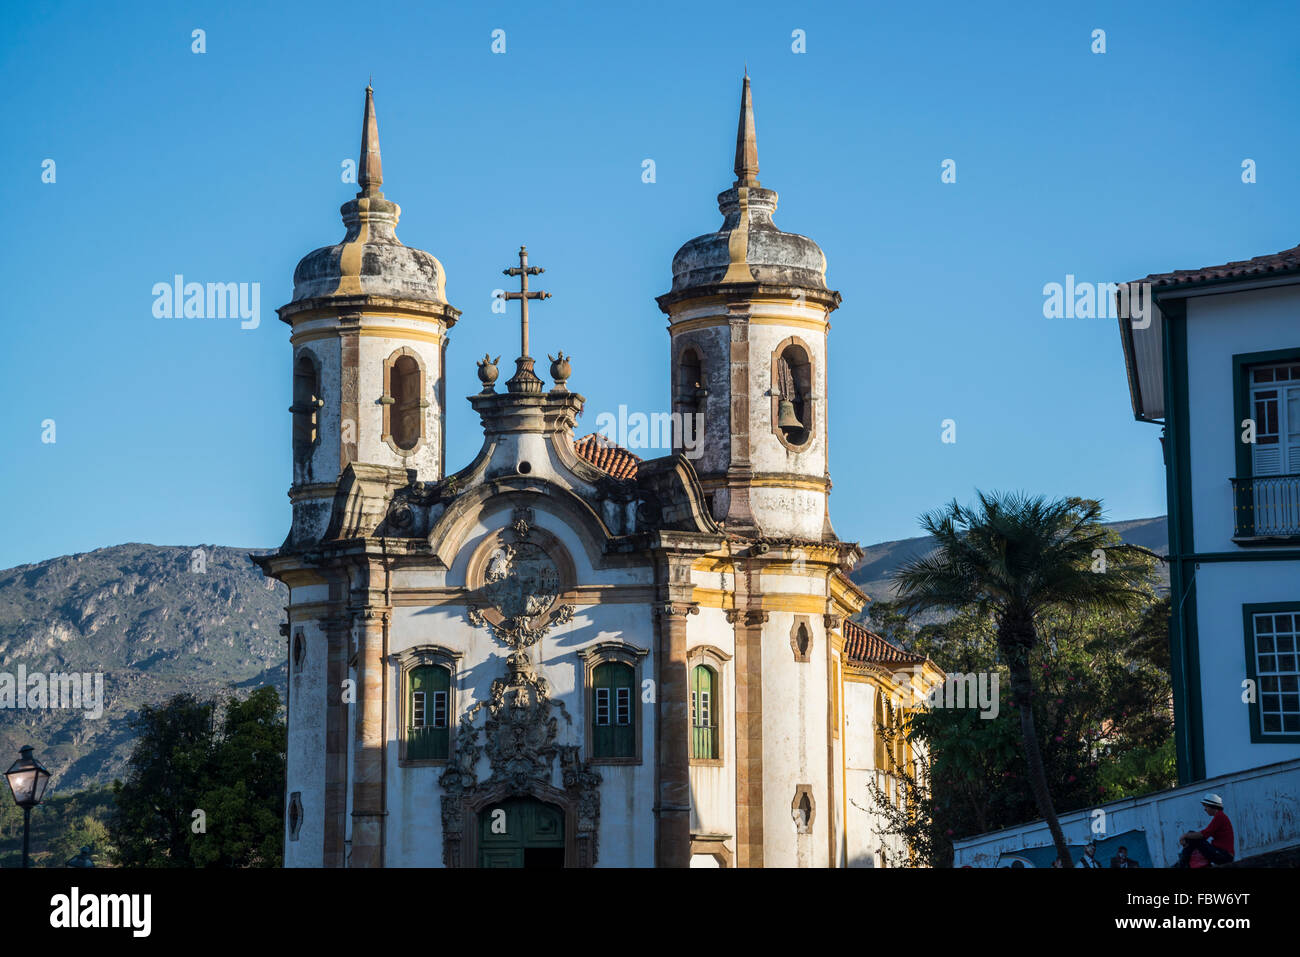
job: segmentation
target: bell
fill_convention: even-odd
[[[778,412],[778,426],[782,428],[793,428],[798,429],[804,427],[795,412],[794,405],[790,399],[786,398],[782,398],[779,403]]]

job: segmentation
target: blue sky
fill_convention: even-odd
[[[1299,242],[1296,6],[1255,3],[1248,14],[1224,4],[957,5],[735,4],[314,4],[8,5],[0,38],[6,133],[0,140],[0,204],[10,240],[0,263],[4,324],[0,568],[122,542],[276,546],[290,523],[289,332],[272,311],[288,299],[297,259],[342,237],[338,208],[357,188],[340,181],[340,162],[357,154],[363,86],[373,72],[387,195],[403,207],[399,236],[443,260],[451,303],[464,311],[448,349],[448,466],[458,468],[475,454],[482,436],[465,396],[478,389],[474,360],[488,351],[514,357],[518,324],[490,311],[491,292],[522,241],[555,298],[533,310],[533,354],[563,349],[575,355],[571,387],[587,396],[586,432],[601,410],[666,408],[668,336],[653,297],[669,289],[671,256],[683,241],[718,227],[715,194],[730,185],[740,73],[746,61],[753,81],[762,182],[780,193],[777,225],[815,238],[828,255],[828,282],[845,297],[830,336],[832,518],[841,537],[869,542],[915,535],[917,514],[980,487],[1101,497],[1115,520],[1164,513],[1159,428],[1133,422],[1115,321],[1043,318],[1043,286],[1066,276],[1103,283],[1274,252]],[[179,273],[197,281],[260,282],[262,322],[154,319],[151,288]],[[942,419],[957,420],[957,443],[940,442]],[[957,183],[940,183],[942,160],[956,160]],[[1258,182],[1240,182],[1244,158],[1256,160]],[[206,30],[206,54],[191,53],[193,29]],[[506,54],[489,50],[495,28],[506,30]],[[1106,53],[1089,51],[1095,28],[1106,30]],[[644,158],[655,159],[657,183],[641,182]],[[792,53],[792,30],[805,30],[807,53]],[[41,182],[44,159],[56,160],[56,182]],[[56,442],[41,442],[45,419],[56,421]]]

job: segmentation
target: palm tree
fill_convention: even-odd
[[[1155,554],[1136,546],[1119,544],[1116,535],[1101,524],[1102,508],[1098,501],[1073,498],[1052,501],[1022,494],[978,492],[979,506],[968,508],[955,502],[921,517],[922,527],[937,540],[937,549],[902,566],[895,574],[901,605],[910,613],[931,609],[974,609],[993,618],[1001,658],[1008,668],[1014,703],[1019,712],[1029,784],[1040,813],[1046,821],[1064,867],[1073,863],[1051,800],[1033,716],[1034,683],[1029,658],[1037,644],[1039,617],[1049,610],[1128,610],[1149,599],[1149,580]]]

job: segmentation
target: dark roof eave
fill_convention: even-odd
[[[683,301],[714,296],[730,298],[753,298],[759,296],[770,296],[803,300],[825,305],[833,309],[838,307],[843,299],[838,291],[823,288],[819,289],[800,285],[768,284],[756,282],[742,283],[713,283],[671,291],[655,298],[660,310],[666,314],[671,306]]]
[[[430,300],[409,299],[365,293],[358,294],[318,296],[290,302],[276,310],[279,320],[292,326],[292,317],[300,313],[310,311],[357,311],[395,309],[423,316],[433,316],[441,318],[448,329],[455,325],[462,312],[449,304]]]

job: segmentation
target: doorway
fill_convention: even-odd
[[[479,812],[479,837],[478,866],[488,868],[563,868],[565,856],[565,829],[564,812],[559,808],[530,797],[519,797],[492,804]]]

